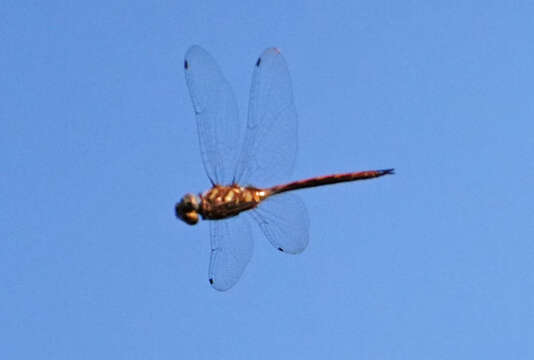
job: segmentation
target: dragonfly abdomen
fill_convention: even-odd
[[[387,169],[383,170],[375,170],[356,172],[329,175],[316,177],[275,186],[269,189],[273,194],[277,194],[293,190],[294,190],[339,183],[344,182],[363,180],[370,179],[394,173],[394,169]]]

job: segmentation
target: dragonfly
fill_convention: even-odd
[[[241,277],[252,256],[254,247],[251,223],[256,223],[269,242],[280,252],[299,255],[307,246],[309,241],[309,218],[305,205],[294,190],[344,182],[371,179],[394,173],[394,169],[372,170],[322,176],[271,186],[287,180],[294,166],[297,150],[297,114],[293,97],[292,85],[287,64],[279,49],[267,48],[254,63],[248,110],[247,122],[243,129],[239,120],[237,102],[233,91],[213,57],[200,46],[194,45],[185,53],[184,68],[186,82],[192,102],[195,115],[202,163],[212,186],[207,191],[198,194],[188,193],[175,205],[175,216],[190,225],[196,225],[200,218],[209,220],[211,253],[208,274],[209,282],[214,289],[224,291],[233,287]],[[245,135],[240,147],[239,139],[242,131]]]

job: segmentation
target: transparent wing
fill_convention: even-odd
[[[240,278],[251,258],[253,251],[253,241],[247,216],[243,214],[238,216],[221,221],[210,221],[211,255],[209,269],[209,280],[211,284],[216,290],[223,291],[227,290],[234,286]]]
[[[239,131],[240,131],[237,105],[233,91],[214,60],[208,52],[198,46],[193,46],[186,52],[184,64],[186,82],[188,87],[196,117],[198,135],[202,160],[206,172],[212,183],[227,184],[231,182],[238,154],[236,143],[239,144]]]
[[[276,249],[287,253],[294,254],[300,253],[307,247],[309,239],[309,220],[306,208],[303,202],[297,195],[289,193],[276,195],[262,202],[256,209],[252,210],[251,214],[258,224],[266,237]]]
[[[297,149],[297,115],[293,100],[291,81],[286,62],[277,48],[269,48],[259,57],[254,68],[251,87],[247,123],[242,151],[236,169],[235,180],[242,185],[253,185],[258,187],[271,186],[276,182],[286,181],[293,168]]]

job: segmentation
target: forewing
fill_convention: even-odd
[[[297,116],[293,98],[291,82],[287,65],[279,50],[275,48],[269,48],[262,53],[255,65],[251,84],[248,117],[243,146],[236,170],[235,178],[240,185],[269,186],[282,180],[286,181],[293,168],[297,149]]]
[[[211,255],[209,269],[209,280],[213,288],[220,291],[228,290],[236,284],[240,278],[251,258],[253,251],[253,240],[246,214],[244,214],[221,221],[210,221]]]
[[[199,46],[193,46],[186,52],[184,64],[186,82],[189,90],[196,118],[201,156],[205,170],[212,183],[227,184],[231,182],[238,154],[239,132],[240,131],[237,105],[232,88],[224,77],[217,64],[210,54]]]
[[[300,253],[307,247],[309,240],[309,220],[307,211],[305,205],[297,195],[289,193],[276,195],[264,201],[255,209],[251,213],[266,237],[275,248],[283,252],[294,254]]]

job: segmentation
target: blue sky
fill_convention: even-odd
[[[532,39],[533,4],[526,2],[317,2],[149,2],[127,1],[81,3],[4,1],[0,7],[0,156],[2,167],[0,179],[0,357],[7,359],[49,358],[54,359],[302,359],[347,358],[378,359],[530,359],[534,357],[534,198],[532,190],[534,175],[534,43]],[[251,74],[256,57],[268,46],[280,47],[289,65],[299,120],[299,152],[292,180],[336,172],[395,167],[397,175],[376,180],[301,191],[311,217],[310,245],[302,255],[279,254],[257,231],[254,257],[238,285],[225,294],[214,291],[208,284],[209,233],[207,224],[190,227],[175,219],[172,206],[185,192],[200,192],[210,187],[200,159],[193,112],[183,75],[183,56],[190,44],[200,44],[213,54],[235,90],[244,122]]]

